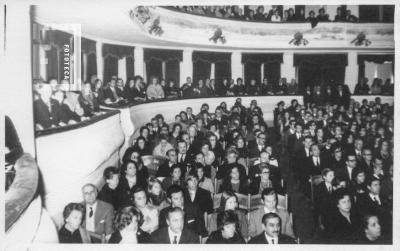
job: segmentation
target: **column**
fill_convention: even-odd
[[[186,82],[186,78],[189,77],[193,78],[193,67],[192,56],[193,50],[189,49],[184,49],[183,51],[183,55],[182,62],[180,62],[180,85],[182,85]]]
[[[241,52],[235,51],[231,53],[231,68],[232,78],[236,80],[238,77],[243,78],[244,76],[243,71],[244,73],[244,65],[242,65],[242,56]]]
[[[166,61],[162,61],[162,78],[165,79],[166,79]]]
[[[345,79],[344,84],[347,84],[349,87],[351,93],[353,93],[356,83],[357,85],[358,80],[359,66],[358,67],[357,56],[358,56],[357,52],[356,52],[353,51],[348,53],[348,65],[346,66],[345,73]]]
[[[7,15],[6,19],[7,27],[5,31],[5,35],[1,40],[6,37],[5,46],[0,48],[0,57],[4,59],[0,63],[2,69],[6,69],[4,73],[5,80],[12,80],[12,86],[6,88],[2,88],[2,114],[8,115],[12,121],[18,134],[24,152],[29,153],[35,156],[35,145],[34,126],[32,88],[32,77],[31,73],[32,69],[31,60],[31,25],[29,4],[22,2],[15,2],[12,4],[7,5]],[[0,4],[0,19],[4,20],[4,6]],[[0,25],[1,32],[4,32],[4,26]],[[18,96],[18,102],[15,101]]]
[[[122,79],[123,79],[124,83],[127,79],[126,80],[127,76],[126,61],[126,57],[125,56],[119,59],[118,60],[118,77]]]
[[[264,68],[265,64],[263,63],[262,63],[260,68],[261,74],[260,73],[261,79],[261,83],[263,81],[264,77]]]
[[[293,52],[285,52],[283,55],[283,62],[281,65],[281,78],[286,77],[288,82],[292,81],[291,80],[291,79],[295,79],[296,75],[296,73],[295,75],[296,70],[293,63],[293,56],[294,56]]]
[[[210,78],[211,79],[215,79],[215,63],[213,63],[215,62],[211,63]]]
[[[83,53],[83,57],[82,61],[83,67],[82,78],[83,82],[88,81],[90,80],[88,79],[87,78],[87,65],[88,57],[87,53]]]
[[[96,55],[97,73],[97,77],[103,81],[104,81],[103,77],[104,71],[103,66],[104,68],[104,60],[102,54],[102,46],[103,46],[102,42],[98,41],[96,43]]]
[[[41,44],[38,46],[39,50],[39,66],[40,78],[44,80],[44,81],[48,81],[47,76],[47,65],[48,61],[46,57],[46,51],[44,47],[45,46]]]
[[[134,49],[134,74],[137,75],[142,76],[143,78],[145,77],[144,70],[144,52],[143,47],[139,47],[137,45]]]
[[[383,22],[384,11],[383,6],[384,5],[379,5],[378,9],[379,7],[379,22]],[[358,18],[358,15],[357,16]]]

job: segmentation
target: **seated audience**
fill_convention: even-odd
[[[83,227],[88,231],[91,236],[91,243],[100,243],[104,235],[106,240],[109,239],[113,231],[112,227],[113,215],[114,210],[112,205],[97,199],[97,188],[92,184],[87,184],[82,187],[82,192],[84,201],[83,203],[86,209],[85,211],[86,213]]]
[[[217,216],[219,212],[220,213],[228,211],[233,211],[237,217],[238,219],[238,227],[240,235],[242,238],[247,239],[248,235],[248,223],[245,211],[244,210],[239,208],[238,202],[238,198],[234,192],[227,190],[229,191],[226,191],[222,192],[221,197],[220,204],[218,208],[215,213],[211,215],[209,222],[209,226],[208,227],[210,232],[215,232],[218,228]]]
[[[96,98],[91,89],[91,86],[89,82],[86,82],[83,86],[83,88],[81,92],[81,94],[78,99],[79,103],[83,110],[84,111],[83,116],[87,117],[91,117],[97,113],[100,112],[99,104]]]
[[[171,204],[170,206],[165,208],[160,211],[159,218],[159,227],[160,229],[167,226],[170,226],[168,217],[170,214],[171,209],[175,208],[179,208],[184,211],[181,213],[184,214],[184,220],[182,223],[185,228],[189,229],[198,235],[205,237],[207,236],[203,214],[201,214],[200,209],[193,206],[185,200],[184,194],[184,190],[180,186],[176,185],[172,185],[167,191],[167,197]]]
[[[281,220],[278,214],[271,212],[263,215],[261,220],[263,227],[263,232],[253,238],[249,241],[249,244],[296,244],[295,240],[287,235],[281,234]]]
[[[278,195],[274,189],[270,188],[266,188],[261,194],[261,198],[263,206],[256,210],[257,211],[250,212],[249,229],[249,236],[254,237],[262,233],[263,229],[261,224],[259,224],[265,214],[269,213],[273,213],[277,214],[280,218],[280,224],[282,233],[289,236],[294,237],[293,227],[289,214],[286,209],[278,208]]]
[[[161,228],[152,233],[151,238],[151,243],[158,244],[199,244],[199,238],[197,234],[187,227],[186,222],[186,218],[185,213],[182,208],[178,207],[169,207],[165,213],[164,212],[165,219],[167,226]]]
[[[186,183],[187,185],[185,191],[185,201],[200,209],[201,213],[205,213],[206,212],[210,214],[213,210],[213,201],[211,197],[211,193],[209,191],[205,190],[198,186],[199,182],[199,178],[198,178],[197,174],[193,174],[189,173],[186,179]]]
[[[206,242],[206,244],[245,244],[245,242],[239,231],[238,225],[239,221],[237,216],[232,209],[226,211],[222,211],[218,213],[217,220],[217,230],[211,233]]]
[[[371,214],[363,216],[362,219],[362,232],[355,242],[358,244],[365,244],[374,245],[385,244],[389,244],[389,242],[384,239],[382,235],[381,227],[379,219],[376,215],[369,215]]]
[[[144,231],[144,232],[151,233],[157,229],[158,229],[158,218],[159,214],[157,208],[154,207],[148,203],[148,199],[147,197],[146,190],[142,187],[136,187],[133,191],[134,202],[133,204],[143,215],[143,221],[140,227],[140,229]]]
[[[342,244],[346,244],[344,243],[350,244],[354,239],[356,235],[360,229],[360,222],[359,215],[352,204],[351,195],[344,189],[338,189],[335,193],[335,200],[336,208],[327,220],[326,227],[324,231],[325,236],[324,237],[326,242],[330,243],[335,242],[340,239]]]
[[[121,207],[132,205],[134,201],[133,194],[134,189],[139,186],[144,188],[147,187],[146,180],[140,180],[138,174],[138,166],[137,162],[130,160],[126,162],[125,162],[122,167],[120,180],[119,183],[117,190],[119,191],[121,198]]]
[[[166,193],[162,188],[161,180],[160,182],[157,178],[154,178],[150,177],[148,183],[147,193],[149,202],[149,204],[156,208],[157,208],[158,211],[162,211],[161,210],[169,205],[169,202],[167,201],[167,197]]]
[[[150,100],[154,100],[161,99],[165,98],[165,94],[163,89],[159,82],[158,78],[153,76],[153,77],[150,78],[150,83],[147,88],[146,93],[148,99]]]
[[[83,217],[85,214],[85,208],[82,204],[76,203],[70,203],[63,209],[63,216],[65,224],[61,228],[58,232],[59,242],[62,243],[91,243],[90,237],[88,233],[84,227],[82,227]]]
[[[109,240],[108,243],[133,244],[151,243],[150,236],[149,234],[141,229],[142,225],[144,221],[144,217],[139,210],[132,206],[128,206],[123,208],[117,212],[115,216],[113,225],[114,231]]]
[[[182,172],[180,167],[176,164],[175,164],[171,166],[169,176],[163,179],[161,185],[162,183],[162,186],[163,190],[167,191],[169,187],[173,185],[177,185],[184,189],[185,186],[184,177],[182,177]]]
[[[105,182],[101,190],[98,194],[97,198],[112,205],[114,209],[119,209],[121,205],[121,200],[120,191],[117,189],[119,184],[119,177],[120,173],[118,169],[115,167],[110,166],[106,168],[103,173],[103,178]]]
[[[197,175],[198,179],[198,187],[203,189],[211,193],[212,194],[214,194],[215,191],[213,181],[209,178],[205,176],[204,170],[204,166],[200,164],[198,164],[192,169],[195,175]]]

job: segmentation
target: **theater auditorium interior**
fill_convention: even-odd
[[[260,5],[190,5],[149,6],[126,0],[92,2],[75,0],[61,3],[39,1],[34,5],[24,1],[1,4],[1,28],[5,35],[0,44],[8,86],[2,92],[5,127],[5,249],[23,245],[78,243],[84,248],[89,244],[222,244],[277,244],[394,245],[397,230],[393,218],[393,200],[395,41],[395,4],[375,5]]]

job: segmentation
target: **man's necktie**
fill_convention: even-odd
[[[90,207],[89,217],[91,218],[93,215],[93,209],[94,208]]]
[[[180,163],[183,163],[184,162],[183,158],[183,154],[182,154],[180,159]]]
[[[275,242],[273,238],[272,240],[272,244],[275,244]]]
[[[173,244],[178,244],[177,241],[177,236],[175,235],[174,237]]]

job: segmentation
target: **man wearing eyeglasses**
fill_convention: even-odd
[[[262,132],[258,134],[258,135],[255,142],[253,140],[252,144],[250,143],[248,147],[249,147],[249,158],[254,158],[259,157],[261,152],[265,150],[266,144],[266,134]]]
[[[338,168],[337,175],[339,177],[341,177],[345,180],[347,185],[349,185],[353,177],[353,173],[355,173],[355,169],[357,168],[357,161],[356,157],[354,153],[349,153],[346,158],[345,166],[339,169]]]

